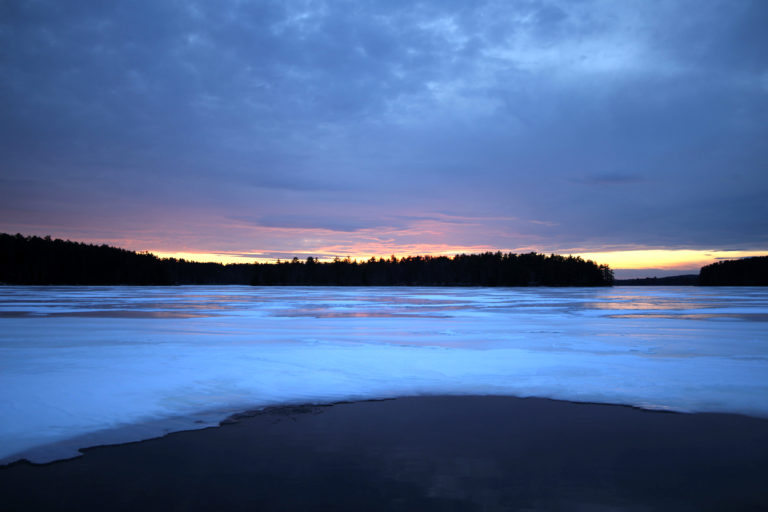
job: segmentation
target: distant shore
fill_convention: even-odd
[[[362,261],[336,257],[331,261],[323,261],[311,256],[302,261],[297,258],[269,263],[228,264],[191,262],[172,258],[162,259],[150,253],[142,253],[104,245],[94,245],[56,239],[0,233],[0,283],[27,285],[165,285],[188,284],[247,284],[263,286],[560,286],[611,286],[613,274],[609,267],[574,256],[546,255],[533,252],[521,254],[494,252],[455,255],[451,257],[431,255],[381,258]]]
[[[442,396],[359,402],[320,406],[278,407],[239,416],[216,428],[175,433],[159,439],[88,449],[81,458],[37,466],[22,461],[0,469],[0,487],[4,510],[516,510],[752,510],[768,507],[768,420],[725,414],[688,414],[644,411],[632,407],[495,396]]]

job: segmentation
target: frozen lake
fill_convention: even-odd
[[[24,287],[0,286],[0,464],[23,458],[40,462],[78,455],[77,448],[154,437],[169,431],[209,426],[236,412],[274,404],[336,401],[429,394],[498,394],[626,404],[653,409],[729,412],[768,417],[768,288],[629,287],[607,288],[381,288],[208,286],[184,287]]]

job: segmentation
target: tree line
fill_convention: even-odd
[[[662,277],[631,278],[627,279],[615,279],[613,284],[620,286],[691,286],[698,285],[699,278],[698,274],[687,274],[683,275],[679,275]]]
[[[613,281],[613,273],[608,267],[577,257],[533,253],[521,254],[494,252],[479,254],[462,254],[451,257],[443,256],[411,256],[398,259],[393,255],[389,259],[373,258],[362,262],[337,258],[331,262],[320,262],[311,257],[302,262],[298,258],[273,264],[256,264],[256,272],[252,284],[259,285],[326,285],[383,286],[392,285],[425,286],[610,286]]]
[[[161,259],[151,253],[136,252],[104,245],[95,245],[46,237],[0,234],[0,283],[34,285],[161,285],[194,284],[313,285],[364,286],[412,285],[431,286],[611,286],[614,276],[609,267],[576,257],[533,253],[521,254],[494,252],[452,256],[412,256],[398,259],[394,256],[358,262],[348,258],[322,262],[313,257],[268,263],[236,264],[201,263],[172,258]]]
[[[768,256],[753,257],[734,260],[721,261],[702,267],[699,274],[699,284],[713,286],[768,286]]]
[[[150,253],[136,252],[104,245],[94,245],[46,237],[0,234],[0,283],[35,285],[163,285],[186,284],[249,284],[253,277],[252,264],[239,264],[201,263],[172,258],[161,259]]]

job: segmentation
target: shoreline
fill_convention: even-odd
[[[524,508],[577,510],[665,508],[680,510],[746,510],[768,506],[768,492],[763,485],[768,479],[768,419],[721,413],[687,413],[642,409],[635,406],[570,402],[544,398],[522,398],[507,396],[421,396],[323,404],[273,406],[232,415],[215,427],[173,432],[159,438],[83,449],[80,457],[40,464],[20,460],[0,468],[0,491],[9,510],[47,509],[202,510],[219,507],[237,510],[499,510]]]
[[[0,470],[20,464],[41,467],[66,462],[80,458],[89,450],[129,445],[162,439],[176,434],[216,429],[244,421],[254,417],[271,414],[284,415],[311,409],[321,410],[329,407],[400,400],[459,399],[500,399],[541,401],[577,405],[627,408],[641,412],[666,414],[732,416],[768,422],[768,417],[738,412],[706,411],[688,411],[657,407],[644,407],[639,405],[593,401],[582,401],[539,396],[526,396],[495,394],[420,394],[375,398],[367,398],[340,400],[324,402],[293,402],[243,409],[237,412],[225,413],[214,410],[207,410],[181,417],[172,417],[116,427],[112,429],[96,431],[44,445],[33,447],[4,458],[20,457],[5,463],[0,458]],[[40,459],[48,458],[51,453],[59,453],[50,460],[36,461],[32,457]],[[138,437],[136,432],[141,432],[147,437]]]

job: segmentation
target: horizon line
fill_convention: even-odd
[[[718,261],[768,255],[768,250],[677,249],[640,247],[590,250],[578,249],[543,250],[537,247],[501,248],[482,245],[478,246],[467,246],[427,245],[393,248],[385,252],[379,247],[368,252],[361,248],[354,252],[334,251],[338,247],[328,247],[293,251],[268,249],[239,251],[229,250],[220,251],[191,248],[180,250],[166,250],[136,246],[130,240],[108,239],[94,239],[74,240],[46,235],[21,235],[72,241],[96,245],[108,245],[131,251],[151,253],[161,259],[168,258],[182,259],[193,262],[231,264],[258,263],[275,263],[279,261],[291,261],[294,257],[304,261],[310,256],[321,262],[330,262],[337,258],[361,262],[369,261],[371,257],[388,260],[392,255],[399,259],[410,256],[451,257],[462,254],[502,253],[523,254],[533,252],[541,254],[557,254],[565,257],[572,256],[607,265],[613,270],[670,272],[674,271],[687,272],[697,271],[702,267]]]

